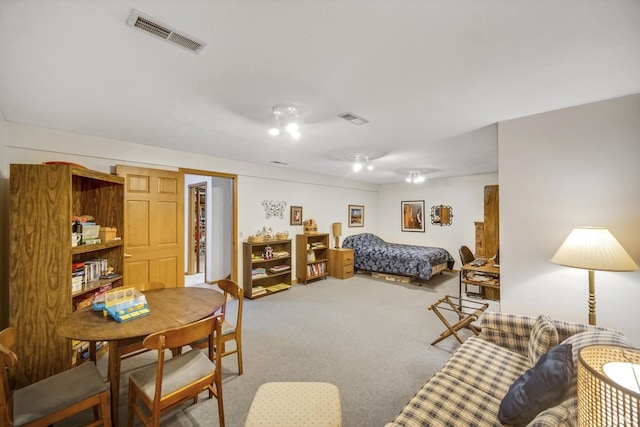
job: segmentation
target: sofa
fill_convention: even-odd
[[[454,353],[445,364],[414,396],[387,427],[414,426],[454,427],[463,426],[527,426],[534,427],[577,426],[577,357],[579,349],[585,346],[599,344],[631,347],[629,340],[619,332],[609,329],[577,323],[550,319],[546,314],[535,317],[489,312],[485,312],[479,319],[480,335],[468,338]],[[533,401],[526,401],[529,395],[522,391],[533,383],[532,377],[563,384],[544,384],[554,388],[535,393],[527,389]],[[560,369],[551,375],[539,374],[549,366]],[[565,359],[560,363],[557,354],[566,353]],[[553,396],[553,402],[546,401]]]

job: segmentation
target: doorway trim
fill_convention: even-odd
[[[234,174],[187,168],[179,168],[179,171],[183,176],[187,174],[232,179],[232,222],[231,226],[232,237],[231,248],[232,246],[231,263],[231,280],[237,282],[238,278],[238,243],[237,239],[238,233],[238,213],[237,208],[238,188],[238,176]]]
[[[189,241],[185,243],[190,250],[188,251],[187,270],[187,275],[191,275],[199,273],[205,273],[206,267],[207,242],[205,237],[205,261],[201,272],[200,270],[200,258],[199,254],[200,250],[200,241],[202,240],[201,231],[198,229],[198,240],[196,243],[196,220],[199,224],[200,220],[199,214],[195,210],[196,206],[199,206],[199,202],[193,192],[198,189],[206,188],[206,182],[201,182],[199,183],[193,183],[188,185],[189,196],[188,207],[189,211],[188,215],[189,231],[188,230]],[[209,213],[205,205],[205,234],[208,227],[207,221]],[[197,250],[195,250],[196,246],[193,245],[197,245]],[[205,198],[207,196],[205,191]]]

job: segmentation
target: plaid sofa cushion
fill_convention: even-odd
[[[548,315],[539,315],[532,329],[528,344],[528,354],[530,362],[533,366],[537,363],[541,356],[545,354],[549,349],[558,345],[558,333],[551,319]]]
[[[500,399],[491,396],[464,382],[438,371],[426,385],[421,388],[396,418],[393,423],[389,423],[386,427],[458,427],[462,426],[469,427],[502,427],[497,417]]]
[[[532,367],[528,358],[506,350],[493,343],[489,343],[476,337],[469,337],[464,344],[464,350],[456,351],[440,371],[443,373],[449,375],[499,400],[505,395],[513,382],[528,369]]]

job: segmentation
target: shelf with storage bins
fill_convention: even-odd
[[[274,240],[258,242],[243,242],[243,289],[246,297],[252,299],[291,288],[291,268],[292,264],[291,239],[287,240]]]
[[[74,364],[74,352],[72,341],[57,335],[56,325],[71,312],[81,299],[87,303],[96,290],[108,283],[115,287],[123,284],[124,178],[68,164],[11,164],[10,169],[10,248],[9,252],[10,274],[9,289],[10,323],[16,327],[20,335],[29,335],[29,340],[19,340],[14,347],[20,361],[15,372],[16,387],[22,387],[68,369]],[[117,228],[121,240],[89,245],[72,246],[72,218],[80,215],[91,215],[99,225]],[[116,274],[111,278],[90,283],[74,292],[72,265],[95,259],[104,259]]]
[[[298,234],[296,237],[296,273],[298,282],[307,284],[308,281],[317,279],[326,278],[329,272],[328,267],[329,233],[315,233],[313,234]]]

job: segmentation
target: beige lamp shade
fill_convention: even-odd
[[[600,227],[580,227],[573,230],[552,258],[552,262],[560,265],[588,270],[589,284],[589,324],[596,325],[595,293],[595,277],[594,270],[611,271],[633,271],[638,269],[638,265],[634,261],[622,247],[608,229]]]
[[[581,348],[578,354],[577,390],[578,398],[578,425],[582,427],[625,426],[639,426],[640,378],[640,350],[631,348],[606,345],[594,345]]]
[[[570,267],[592,270],[609,271],[633,271],[640,268],[618,242],[608,229],[599,227],[580,227],[574,229],[554,255],[551,260],[554,263]]]
[[[342,232],[342,224],[339,222],[337,222],[332,224],[332,232],[334,236],[335,244],[335,248],[339,248],[339,237],[341,236]]]

